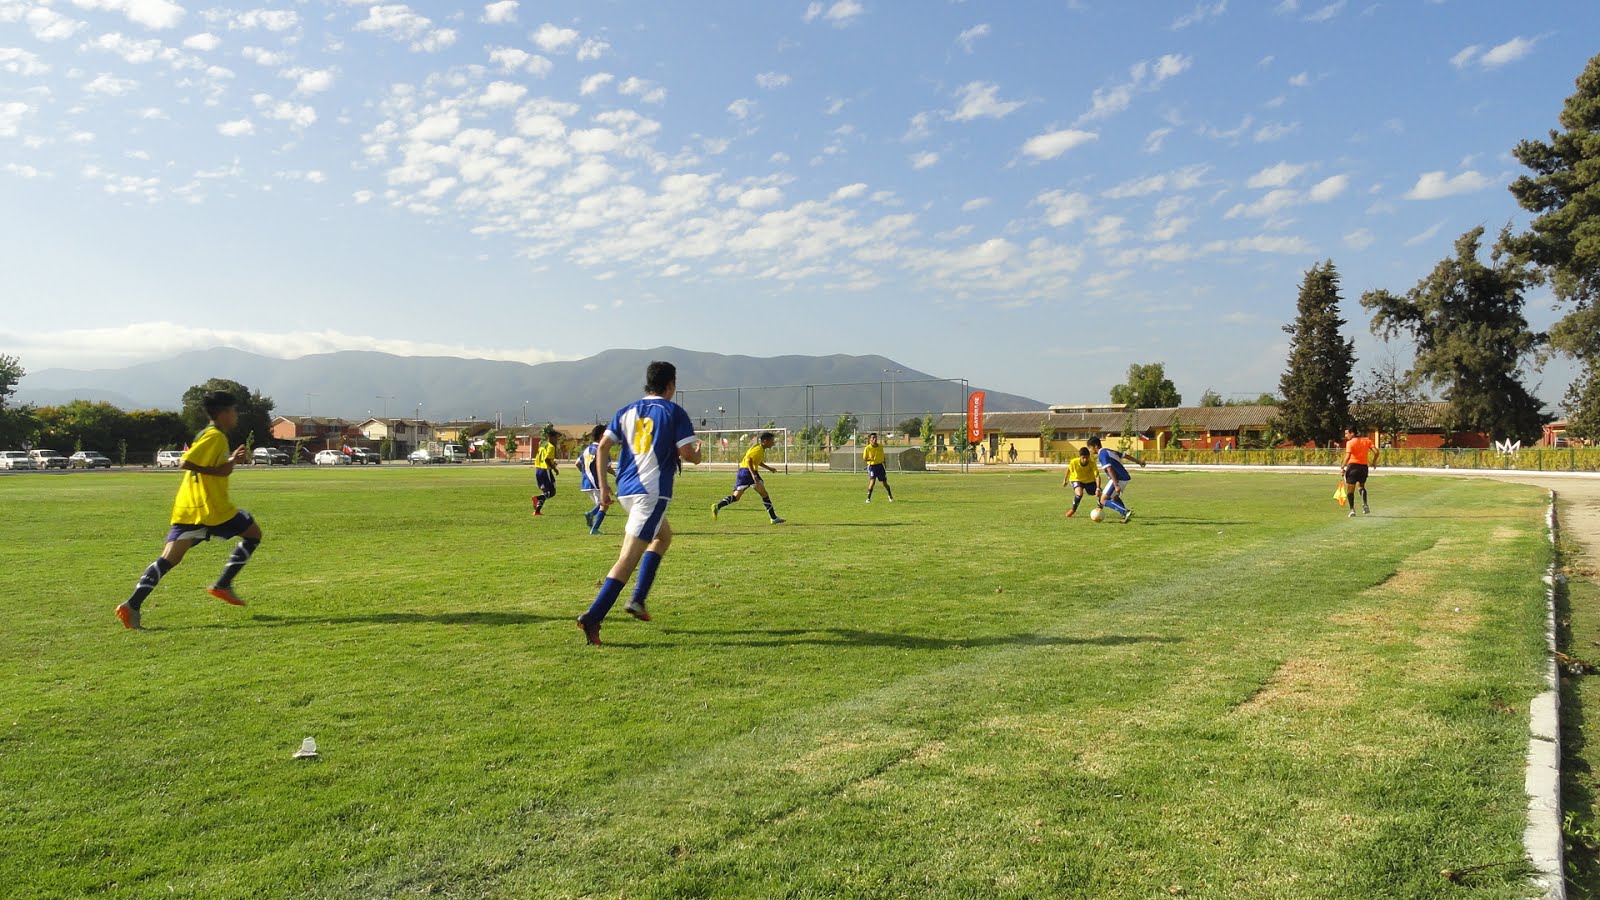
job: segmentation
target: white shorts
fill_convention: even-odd
[[[1122,481],[1110,480],[1102,491],[1101,496],[1109,499],[1120,495],[1128,482]]]
[[[666,511],[671,499],[648,494],[621,496],[618,500],[628,513],[628,519],[624,529],[626,535],[648,541],[653,541],[666,522]]]
[[[600,506],[600,493],[599,489],[590,489],[585,492],[591,497],[593,502],[596,506]]]

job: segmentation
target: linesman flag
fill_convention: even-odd
[[[981,442],[984,433],[983,418],[986,394],[982,391],[972,393],[969,397],[967,413],[968,426],[967,441],[974,444]]]

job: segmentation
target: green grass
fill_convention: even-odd
[[[1590,726],[1600,707],[1600,685],[1591,673],[1585,676],[1569,670],[1562,675],[1562,794],[1565,822],[1569,896],[1578,900],[1600,899],[1600,747],[1588,740],[1594,731]],[[1583,564],[1581,548],[1565,540],[1560,553],[1568,579],[1558,594],[1559,637],[1562,650],[1579,661],[1592,662],[1600,659],[1600,574]],[[1560,506],[1568,506],[1573,501],[1561,499]]]
[[[768,479],[785,526],[769,526],[753,494],[713,524],[707,509],[732,483],[728,472],[687,474],[672,513],[676,539],[651,597],[653,624],[613,615],[596,650],[572,626],[617,552],[620,511],[591,539],[570,468],[546,518],[529,519],[527,468],[240,471],[232,493],[261,520],[267,539],[237,585],[249,608],[226,607],[202,593],[222,565],[223,547],[200,545],[145,604],[146,633],[122,631],[110,613],[159,549],[176,475],[104,474],[0,477],[0,882],[7,896],[994,897],[1515,897],[1527,893],[1521,846],[1527,703],[1537,690],[1542,643],[1543,493],[1537,489],[1437,478],[1382,477],[1373,482],[1374,516],[1348,521],[1331,500],[1333,477],[1137,473],[1132,525],[1066,520],[1059,473],[895,475],[898,503],[861,503],[862,478],[814,473]],[[318,738],[321,760],[290,760],[304,735]],[[1440,870],[1499,863],[1452,884]]]

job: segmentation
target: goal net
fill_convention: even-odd
[[[771,432],[774,436],[774,443],[767,453],[767,464],[787,474],[793,445],[789,429],[784,427],[765,428],[719,429],[696,429],[696,435],[704,442],[702,448],[702,464],[725,465],[738,465],[749,447],[759,442],[762,432]]]

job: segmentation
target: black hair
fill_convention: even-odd
[[[1079,448],[1079,456],[1085,456],[1089,454],[1089,449],[1087,445]]]
[[[651,361],[647,368],[644,390],[648,394],[661,395],[676,382],[676,369],[673,363],[662,361]]]
[[[226,409],[237,407],[238,401],[232,393],[225,391],[207,391],[201,398],[201,405],[209,418],[214,420],[220,412]]]
[[[591,430],[590,435],[592,440],[598,441],[603,436],[606,429],[606,426],[597,423]]]
[[[1091,436],[1087,442],[1089,446],[1097,447],[1102,446],[1100,438],[1097,436]]]
[[[868,434],[868,438],[874,437],[878,437],[880,433],[874,432]]]
[[[763,442],[770,440],[775,439],[774,433],[770,431],[764,431],[759,435],[759,440]]]

